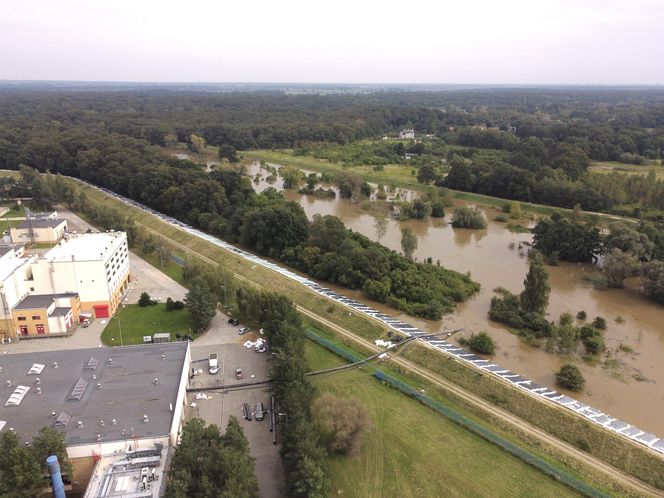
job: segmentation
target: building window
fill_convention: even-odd
[[[32,319],[35,320],[39,320],[41,319],[40,315],[32,315]]]
[[[26,321],[26,317],[24,316],[18,316],[18,321]]]

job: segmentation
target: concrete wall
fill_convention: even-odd
[[[169,446],[169,435],[163,435],[165,436],[134,439],[129,437],[125,440],[109,442],[92,443],[88,444],[68,446],[67,452],[70,459],[91,457],[98,456],[111,455],[115,452],[120,451],[126,451],[130,445],[134,449],[149,449],[153,448],[155,443],[159,442],[165,446]]]
[[[185,409],[187,401],[186,394],[186,390],[191,361],[191,350],[189,342],[187,342],[187,350],[183,367],[178,393],[174,407],[174,413],[170,433],[170,443],[174,448],[178,442],[178,438],[183,428],[185,416]]]

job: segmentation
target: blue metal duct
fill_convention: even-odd
[[[61,472],[58,459],[56,455],[50,455],[46,460],[47,465],[52,484],[53,494],[53,498],[66,498],[64,490],[64,484],[62,479]]]

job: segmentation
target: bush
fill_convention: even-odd
[[[153,304],[153,302],[150,296],[147,292],[143,292],[140,296],[138,301],[138,305],[142,307],[144,307],[149,306]]]
[[[452,226],[456,228],[461,228],[482,229],[487,227],[487,223],[482,212],[475,207],[460,206],[456,209],[452,218]]]
[[[185,305],[183,301],[177,300],[174,301],[172,298],[168,297],[166,301],[166,310],[169,311],[179,310],[184,309]]]
[[[505,214],[498,214],[494,219],[494,221],[498,222],[503,223],[507,222],[509,219]]]
[[[340,454],[354,454],[359,447],[366,432],[371,429],[372,424],[366,411],[359,400],[350,398],[340,398],[330,393],[325,393],[312,403],[312,414],[321,433],[322,439],[326,444],[330,452]]]
[[[586,312],[582,310],[577,313],[576,317],[578,320],[585,321],[587,318],[587,314]]]
[[[607,324],[606,319],[600,316],[597,316],[594,320],[592,324],[594,327],[600,330],[604,330],[607,328]]]
[[[593,325],[586,324],[581,327],[580,332],[580,337],[583,341],[584,340],[597,334],[598,333],[597,329],[592,326]]]
[[[555,374],[557,384],[562,387],[578,392],[582,391],[585,385],[585,380],[580,370],[575,365],[567,364],[561,368],[559,372]]]
[[[480,333],[471,335],[467,342],[471,350],[475,352],[484,354],[491,355],[495,353],[495,344],[491,336],[484,332],[480,332]]]
[[[604,338],[598,333],[597,333],[582,340],[588,354],[597,354],[601,352],[605,349]]]

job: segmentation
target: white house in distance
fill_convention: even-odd
[[[81,311],[93,312],[96,318],[106,318],[113,316],[128,285],[130,276],[129,257],[126,232],[111,232],[70,234],[42,257],[31,264],[34,283],[34,293],[39,294],[77,293],[79,297]]]
[[[400,131],[399,135],[399,139],[411,139],[409,140],[415,139],[415,134],[414,129],[404,129]]]

